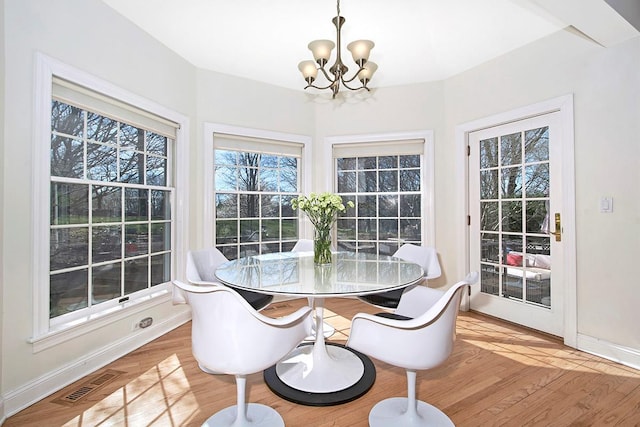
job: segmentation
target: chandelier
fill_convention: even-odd
[[[307,83],[306,89],[311,87],[322,90],[331,89],[334,99],[338,93],[341,85],[352,91],[363,89],[370,90],[367,85],[378,66],[372,62],[368,61],[370,50],[375,46],[371,40],[357,40],[348,44],[347,48],[351,53],[354,61],[359,68],[351,78],[346,77],[348,69],[341,60],[341,28],[345,21],[344,17],[340,16],[340,0],[337,0],[337,15],[332,20],[337,32],[337,40],[335,44],[329,40],[315,40],[307,45],[316,61],[308,60],[300,62],[298,67]],[[313,84],[318,74],[318,70],[322,72],[329,84],[325,86],[317,86]],[[337,46],[337,54],[335,62],[327,71],[325,67],[330,58],[332,49]],[[361,86],[355,87],[349,86],[358,77]]]

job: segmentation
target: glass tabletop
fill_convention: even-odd
[[[325,297],[362,295],[406,287],[419,281],[423,277],[424,271],[418,264],[389,256],[363,253],[343,252],[332,253],[332,264],[320,266],[314,265],[312,253],[298,252],[282,252],[247,257],[227,262],[218,267],[215,273],[218,280],[228,285],[240,288],[268,294],[297,295]]]

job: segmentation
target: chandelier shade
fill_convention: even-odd
[[[335,45],[332,41],[328,40],[316,40],[309,43],[308,47],[311,51],[315,60],[320,66],[324,66],[328,61],[330,59],[331,53]]]
[[[366,88],[366,85],[370,80],[373,74],[374,74],[378,67],[376,63],[368,61],[364,66],[360,72],[358,74],[358,78]]]
[[[317,76],[318,72],[314,62],[310,60],[306,60],[299,63],[298,68],[302,73],[304,78],[308,85],[311,85]]]
[[[312,41],[307,46],[312,53],[314,61],[306,60],[299,63],[298,67],[308,85],[303,89],[312,88],[323,90],[330,89],[334,99],[342,86],[353,91],[363,89],[370,90],[367,85],[378,67],[375,63],[368,61],[371,50],[375,46],[374,42],[367,40],[357,40],[348,44],[347,48],[351,53],[353,60],[358,68],[350,79],[345,76],[349,69],[342,61],[341,54],[341,28],[345,21],[344,17],[340,16],[340,0],[337,0],[337,16],[331,20],[336,28],[337,39],[335,44],[332,40],[323,39]],[[319,72],[323,75],[328,84],[324,86],[318,86],[314,84]],[[325,67],[331,58],[332,50],[337,47],[335,61],[328,71]],[[357,78],[362,86],[354,87],[348,85]]]
[[[347,48],[351,53],[354,61],[360,68],[367,62],[371,50],[375,45],[372,41],[366,40],[358,40],[348,44]]]

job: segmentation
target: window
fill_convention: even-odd
[[[427,233],[426,224],[432,222],[426,213],[429,203],[426,196],[430,191],[425,185],[424,140],[414,140],[388,141],[334,145],[333,150],[335,173],[335,188],[345,201],[352,201],[356,209],[349,209],[338,218],[337,225],[337,247],[342,250],[392,255],[403,243],[424,244]]]
[[[164,294],[168,300],[168,284],[175,275],[177,249],[185,246],[183,232],[177,244],[176,219],[185,216],[175,208],[177,198],[176,183],[184,184],[184,173],[176,174],[176,164],[185,161],[184,153],[177,155],[178,128],[186,124],[186,118],[43,55],[38,55],[37,101],[39,121],[43,124],[37,128],[34,162],[38,179],[43,185],[35,194],[36,246],[34,301],[37,308],[33,342],[39,351],[82,332],[52,335],[48,333],[86,325],[92,331],[99,323],[88,321],[133,305],[141,307],[140,302],[157,301]]]
[[[295,245],[299,235],[298,213],[291,208],[291,200],[300,194],[302,144],[278,140],[271,140],[245,136],[215,133],[213,138],[214,152],[214,164],[215,246],[229,259],[252,255],[290,250]]]

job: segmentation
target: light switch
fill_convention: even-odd
[[[600,202],[600,212],[603,213],[609,213],[613,212],[613,202],[612,197],[601,197]]]

